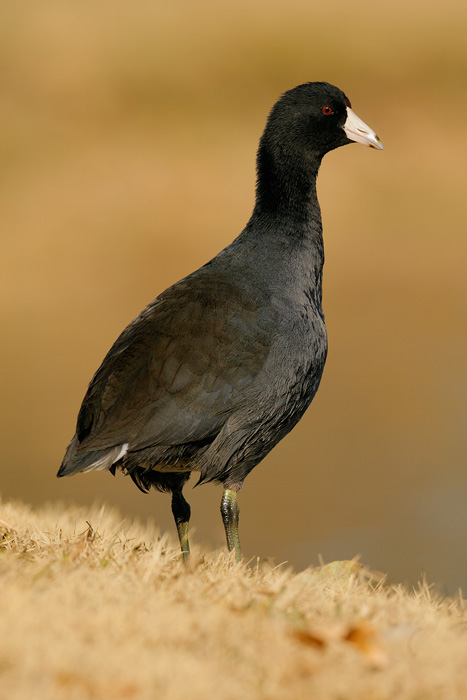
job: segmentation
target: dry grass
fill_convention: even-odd
[[[15,700],[25,698],[91,698],[244,699],[382,700],[387,698],[448,700],[467,697],[467,617],[463,600],[440,600],[423,584],[415,591],[387,587],[355,562],[340,562],[298,573],[265,563],[235,564],[224,552],[194,553],[190,566],[183,566],[171,541],[143,525],[122,523],[117,514],[96,508],[91,511],[50,507],[36,513],[23,505],[6,503],[0,509],[0,584],[1,588],[0,697]]]

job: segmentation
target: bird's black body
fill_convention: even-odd
[[[125,469],[141,489],[170,490],[180,505],[173,510],[177,522],[189,519],[189,508],[180,493],[191,471],[199,471],[201,481],[220,481],[229,492],[239,490],[246,476],[300,420],[319,387],[327,352],[327,338],[321,303],[324,254],[320,211],[316,195],[316,177],[323,153],[349,142],[344,126],[350,104],[341,91],[325,83],[311,83],[287,92],[272,110],[258,150],[257,204],[247,225],[239,237],[212,260],[159,295],[120,335],[91,381],[78,416],[77,428],[58,475],[93,469]],[[328,104],[333,111],[328,117],[322,110]]]

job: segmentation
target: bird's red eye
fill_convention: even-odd
[[[322,113],[326,115],[328,115],[332,113],[332,110],[330,106],[324,106],[322,109]]]

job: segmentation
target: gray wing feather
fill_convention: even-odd
[[[109,352],[90,384],[78,417],[76,449],[80,451],[104,450],[128,442],[131,450],[141,449],[150,444],[171,445],[199,441],[217,435],[232,412],[244,402],[244,393],[264,365],[271,344],[270,326],[263,317],[269,315],[268,307],[243,296],[240,291],[222,280],[211,279],[211,294],[206,295],[206,279],[202,298],[196,297],[196,287],[186,278],[156,299],[123,332]]]

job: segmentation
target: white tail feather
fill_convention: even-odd
[[[103,470],[108,469],[116,462],[123,457],[127,453],[129,444],[127,443],[124,444],[111,449],[104,454],[97,460],[82,470],[84,473],[95,470]]]

